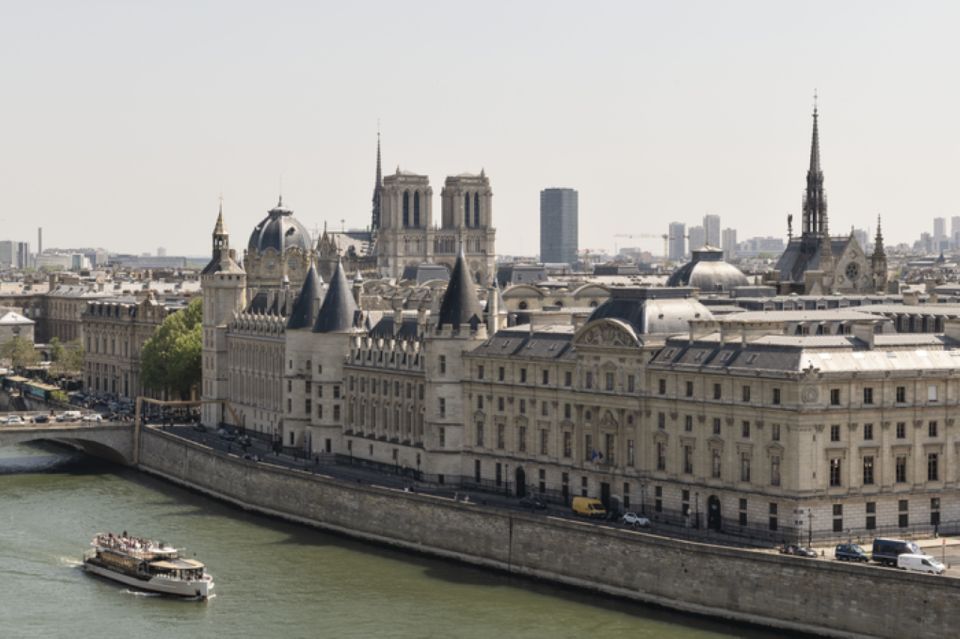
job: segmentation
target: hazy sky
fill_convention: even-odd
[[[377,122],[381,120],[385,172],[400,167],[430,175],[437,213],[444,176],[484,168],[492,181],[498,253],[537,253],[540,188],[570,186],[580,192],[580,247],[613,249],[615,233],[662,233],[671,219],[695,224],[710,211],[741,235],[785,235],[786,214],[799,214],[809,147],[812,92],[819,89],[822,153],[832,232],[868,226],[881,213],[888,243],[915,239],[938,216],[960,215],[960,87],[958,83],[960,4],[953,2],[470,2],[131,2],[0,0],[0,238],[36,241],[36,226],[43,225],[45,246],[101,246],[114,250],[207,254],[221,190],[232,243],[242,248],[254,226],[275,202],[281,178],[284,200],[308,228],[369,223]],[[662,251],[660,240],[645,240],[644,247]]]

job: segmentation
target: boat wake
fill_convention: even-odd
[[[130,595],[144,597],[162,597],[163,593],[149,592],[127,589],[124,589],[124,593]]]
[[[83,563],[79,560],[73,557],[61,556],[57,558],[60,565],[69,567],[76,568],[82,567]]]

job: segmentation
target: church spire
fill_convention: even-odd
[[[381,218],[382,190],[381,152],[380,132],[378,123],[375,185],[372,200],[372,211],[371,230],[375,231],[380,228]]]
[[[818,124],[818,109],[815,93],[814,98],[813,120],[809,166],[806,178],[806,189],[803,204],[803,222],[802,235],[806,238],[829,236],[826,198],[823,186],[823,174],[821,166]]]
[[[881,218],[878,213],[877,224],[877,229],[875,238],[873,255],[875,258],[886,257],[885,252],[881,227]]]

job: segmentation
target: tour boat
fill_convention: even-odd
[[[164,543],[129,535],[125,532],[121,535],[97,533],[91,543],[92,548],[84,553],[83,562],[85,570],[97,575],[120,582],[140,590],[204,600],[211,596],[214,583],[211,576],[205,572],[204,564],[193,559],[182,558],[176,548]]]

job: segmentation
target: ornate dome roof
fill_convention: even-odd
[[[748,278],[736,267],[724,261],[722,250],[709,246],[705,246],[700,249],[692,251],[692,260],[679,268],[667,279],[667,287],[689,286],[699,288],[702,292],[721,291],[728,291],[738,286],[745,286],[749,284]]]
[[[311,248],[310,236],[308,230],[292,215],[293,211],[283,206],[282,196],[276,206],[268,212],[268,216],[261,221],[253,230],[248,245],[248,250],[252,252],[262,252],[269,248],[273,248],[277,252],[282,253],[289,248],[296,247],[300,248],[305,252],[309,252]]]
[[[589,318],[588,322],[601,319],[614,319],[623,321],[632,326],[637,335],[682,333],[689,330],[689,322],[693,320],[710,320],[714,317],[707,307],[693,297],[694,291],[688,288],[673,288],[614,287],[608,300],[595,309]]]

